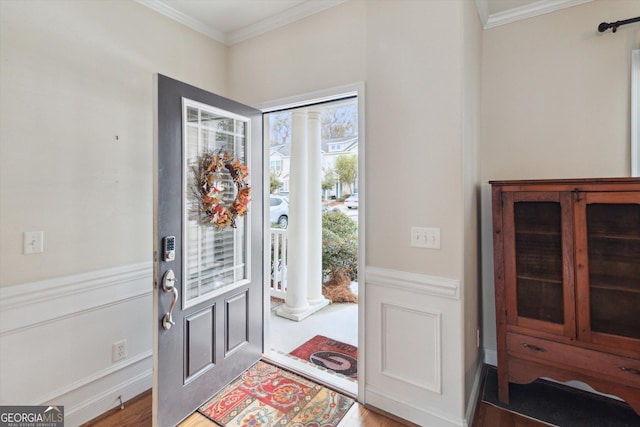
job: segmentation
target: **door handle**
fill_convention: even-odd
[[[162,325],[164,330],[169,330],[175,323],[172,318],[172,312],[176,304],[179,295],[176,286],[176,279],[173,270],[169,269],[164,273],[162,281],[162,288],[164,292],[172,292],[172,301],[168,312],[164,315]]]

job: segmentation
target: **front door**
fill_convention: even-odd
[[[155,81],[154,210],[154,330],[153,426],[173,426],[189,415],[211,396],[257,361],[262,354],[263,326],[262,252],[263,226],[262,120],[260,111],[158,74]]]

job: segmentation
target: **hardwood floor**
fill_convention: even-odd
[[[118,408],[112,410],[84,424],[82,427],[136,427],[151,426],[151,392],[150,390],[124,403],[125,407],[122,411]],[[413,424],[396,420],[391,417],[385,416],[366,408],[356,402],[341,421],[338,427],[359,427],[363,426],[380,427],[391,427],[414,426]],[[214,427],[218,425],[196,412],[190,416],[178,426],[182,427]]]
[[[502,409],[480,401],[478,404],[472,425],[472,427],[545,427],[549,425]]]
[[[123,410],[116,408],[84,424],[83,427],[111,427],[115,426],[126,427],[151,426],[151,389],[126,402]],[[471,425],[473,427],[544,427],[549,425],[502,409],[486,403],[479,401],[477,405],[476,412]],[[388,427],[415,426],[415,424],[397,418],[391,415],[384,415],[373,409],[365,407],[356,402],[341,421],[338,427]],[[218,425],[196,412],[181,423],[179,427],[213,427]]]

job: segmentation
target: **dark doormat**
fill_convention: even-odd
[[[482,401],[528,417],[562,427],[640,427],[640,417],[625,403],[540,379],[528,384],[509,383],[509,405],[502,404],[498,399],[497,369],[487,365],[482,397]]]

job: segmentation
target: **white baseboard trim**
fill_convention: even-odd
[[[69,408],[65,407],[65,420],[68,425],[80,425],[95,418],[100,415],[120,405],[120,399],[125,402],[146,391],[152,387],[152,371],[151,367],[152,361],[148,359],[149,368],[138,374],[114,385],[97,394],[93,395]]]
[[[467,405],[467,409],[465,415],[465,427],[472,426],[473,420],[477,407],[478,401],[480,397],[482,377],[483,367],[483,363],[478,363],[476,370],[474,382],[472,388]]]
[[[372,406],[422,426],[439,427],[464,427],[465,424],[463,419],[456,420],[431,410],[422,407],[418,407],[399,400],[383,391],[366,384],[366,403]]]

